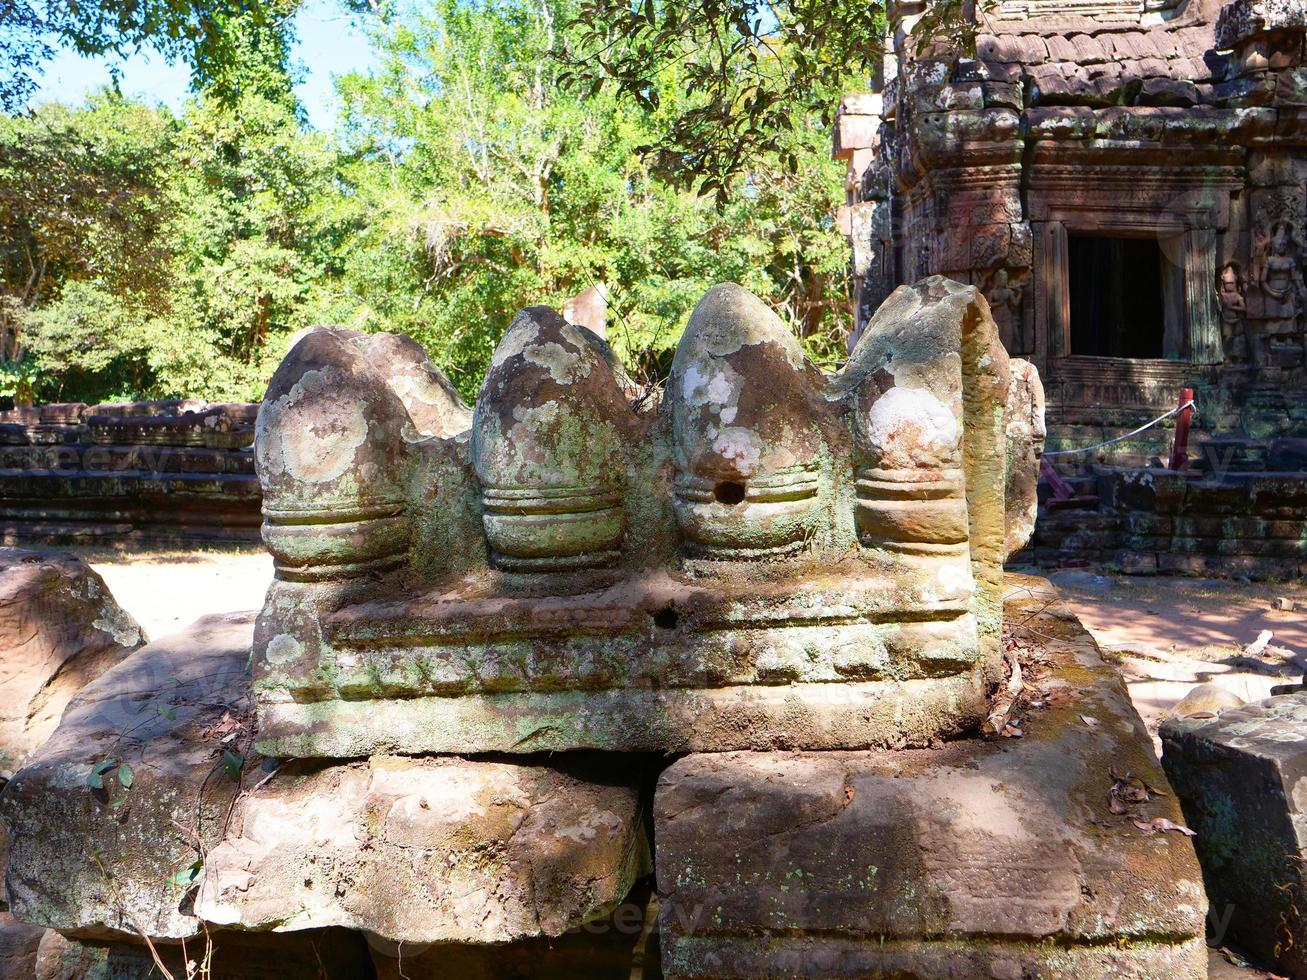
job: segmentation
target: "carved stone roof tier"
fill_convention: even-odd
[[[1216,51],[1213,19],[1195,2],[1170,21],[1152,24],[1103,22],[1081,17],[1052,16],[1020,21],[1006,21],[992,16],[985,19],[985,33],[978,35],[976,55],[983,74],[1001,80],[1028,79],[1043,87],[1043,96],[1068,100],[1079,86],[1089,102],[1123,102],[1113,85],[1158,78],[1193,83],[1211,82],[1225,77],[1228,59]],[[1065,81],[1058,87],[1053,79]]]
[[[1294,32],[1300,35],[1307,32],[1307,6],[1300,0],[1233,0],[1222,9],[1216,26],[1217,42],[1224,47],[1233,48],[1241,42],[1258,35],[1279,31]]]

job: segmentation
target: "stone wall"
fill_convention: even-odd
[[[33,542],[119,545],[126,542],[160,545],[259,541],[260,493],[252,452],[257,405],[206,403],[190,399],[154,402],[92,405],[63,403],[0,412],[0,539],[7,543]]]
[[[1091,479],[1078,481],[1079,486],[1100,496],[1098,509],[1052,509],[1045,503],[1030,550],[1017,559],[1030,558],[1044,566],[1089,563],[1112,566],[1130,574],[1160,573],[1261,578],[1292,578],[1307,574],[1307,480],[1302,473],[1231,472],[1218,479],[1202,472],[1183,473],[1161,468],[1126,468],[1099,466]]]

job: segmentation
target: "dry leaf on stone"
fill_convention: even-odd
[[[1100,724],[1098,719],[1092,716],[1084,715],[1079,716],[1086,726],[1093,728],[1097,728]]]
[[[1165,818],[1158,817],[1148,821],[1133,820],[1134,825],[1141,830],[1152,833],[1157,832],[1175,831],[1190,837],[1198,836],[1194,831],[1182,825],[1176,824]]]
[[[1010,730],[1020,731],[1010,724],[1018,699],[1024,688],[1021,666],[1012,644],[1009,644],[1009,648],[1004,654],[1007,680],[1003,687],[996,691],[991,701],[991,710],[982,726],[983,733],[990,736],[1000,735],[1011,737]]]

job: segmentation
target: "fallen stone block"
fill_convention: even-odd
[[[252,709],[248,695],[252,613],[203,617],[187,631],[152,643],[87,685],[69,704],[61,723],[34,759],[13,777],[0,795],[0,816],[10,837],[7,886],[11,912],[24,921],[70,933],[113,938],[138,934],[174,939],[195,936],[201,925],[183,906],[201,845],[209,848],[218,843],[240,784],[231,775],[252,784],[252,775],[224,766],[223,752],[244,755]]]
[[[662,774],[654,801],[664,974],[669,977],[878,976],[909,977],[1206,978],[1205,899],[1193,846],[1183,832],[1154,829],[1182,822],[1174,798],[1161,794],[1114,814],[1110,802],[1114,782],[1126,773],[1165,792],[1165,780],[1122,683],[1077,622],[1043,613],[1026,624],[1047,635],[1048,675],[1039,681],[1049,707],[1025,713],[1023,738],[956,741],[934,750],[809,753],[743,753],[686,756]]]
[[[39,942],[34,971],[24,975],[24,980],[127,980],[163,976],[156,968],[159,961],[177,978],[205,976],[212,980],[356,980],[372,976],[368,950],[364,937],[344,930],[333,929],[283,936],[213,931],[207,944],[203,937],[181,944],[154,943],[154,955],[144,943],[92,941],[72,939],[47,930]],[[188,970],[187,963],[199,966],[207,961],[208,973]]]
[[[1293,976],[1307,975],[1307,782],[1307,693],[1275,697],[1223,711],[1215,718],[1172,718],[1162,724],[1163,762],[1190,826],[1199,833],[1195,841],[1215,921],[1228,922],[1225,939]]]
[[[0,911],[0,980],[29,980],[35,975],[38,946],[45,932],[44,928],[19,922],[6,912]]]
[[[0,777],[7,777],[17,770],[51,734],[70,699],[86,684],[139,648],[146,641],[137,622],[115,602],[102,578],[78,558],[57,552],[0,548]]]
[[[334,765],[290,763],[243,803],[226,840],[209,852],[195,912],[210,923],[249,929],[293,930],[334,925],[363,930],[403,943],[503,943],[527,937],[554,937],[615,907],[650,865],[640,804],[641,766],[623,758],[573,758],[546,765],[440,758],[376,757]]]

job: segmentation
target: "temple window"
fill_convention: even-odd
[[[1070,317],[1070,352],[1074,355],[1103,357],[1156,359],[1182,356],[1168,341],[1168,319],[1166,293],[1174,287],[1160,238],[1154,236],[1132,237],[1079,234],[1072,232],[1068,237],[1068,277]]]

